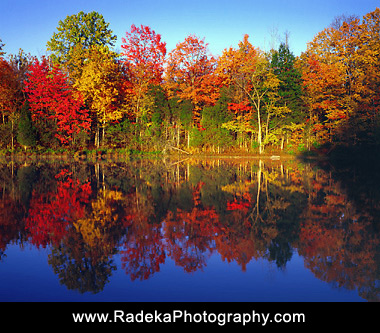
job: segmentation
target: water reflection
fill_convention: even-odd
[[[237,262],[243,272],[250,261],[264,258],[272,262],[280,269],[285,269],[296,251],[303,257],[305,265],[317,278],[341,288],[357,291],[366,300],[379,300],[379,231],[376,225],[378,215],[378,192],[373,188],[368,194],[360,176],[361,188],[352,195],[351,190],[356,184],[351,175],[318,168],[292,160],[284,161],[261,160],[213,159],[175,161],[141,159],[127,162],[99,162],[43,163],[4,163],[0,175],[0,255],[6,256],[8,244],[17,244],[21,247],[32,244],[35,248],[49,248],[49,263],[60,282],[70,289],[85,292],[97,293],[103,290],[115,270],[122,269],[131,280],[146,280],[158,273],[169,257],[186,272],[194,272],[206,267],[211,256],[216,253],[226,262]],[[114,260],[116,253],[121,259],[121,267],[117,267]]]

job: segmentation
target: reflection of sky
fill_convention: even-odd
[[[50,250],[38,250],[27,247],[21,251],[17,245],[9,245],[6,251],[6,256],[0,264],[0,301],[131,301],[155,302],[168,301],[245,301],[249,302],[274,301],[363,301],[356,292],[336,288],[314,277],[312,273],[304,267],[303,259],[295,253],[291,261],[287,263],[285,270],[278,270],[275,264],[264,260],[250,261],[245,272],[235,263],[222,262],[219,255],[214,255],[207,260],[205,269],[191,273],[186,273],[168,257],[161,269],[147,280],[141,281],[132,281],[121,267],[121,262],[118,254],[113,258],[117,267],[103,291],[97,294],[81,294],[77,291],[67,290],[66,286],[60,285],[59,280],[48,263],[47,256]]]

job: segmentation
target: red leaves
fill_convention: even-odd
[[[134,111],[134,115],[136,119],[140,118],[141,109],[143,109],[143,100],[151,84],[157,85],[162,83],[162,78],[164,71],[164,65],[166,53],[166,43],[161,41],[161,36],[149,27],[141,25],[139,28],[132,24],[130,32],[126,32],[126,38],[122,38],[122,55],[124,58],[124,65],[129,76],[130,84],[127,88],[128,93],[132,95],[132,103]]]
[[[81,98],[78,94],[75,95],[73,90],[68,83],[66,75],[57,65],[51,66],[47,58],[43,57],[41,63],[37,58],[30,67],[26,84],[25,91],[28,95],[33,120],[37,122],[47,120],[53,120],[56,126],[55,131],[55,136],[64,144],[68,144],[72,139],[73,134],[78,133],[82,130],[88,130],[90,127],[90,118]]]
[[[227,204],[227,208],[225,208],[229,211],[236,210],[240,210],[247,211],[251,204],[250,202],[242,202],[244,201],[238,202],[236,199],[232,202],[228,202]]]
[[[126,38],[122,38],[122,56],[124,56],[126,61],[126,65],[133,74],[137,81],[145,80],[151,83],[157,84],[161,82],[164,69],[164,61],[166,53],[166,43],[161,41],[161,36],[149,27],[141,25],[139,28],[132,24],[131,28],[131,32],[126,32]]]
[[[30,204],[29,214],[26,220],[26,227],[30,233],[32,243],[40,246],[45,247],[52,244],[57,246],[67,235],[67,230],[77,219],[82,218],[85,214],[85,208],[92,190],[89,183],[80,184],[78,180],[74,180],[68,175],[72,174],[66,170],[62,170],[55,178],[59,179],[56,192],[41,194],[33,192]]]
[[[244,102],[236,103],[228,103],[228,109],[232,111],[237,114],[248,112],[248,113],[252,111],[252,106],[250,106],[248,101],[242,101]]]

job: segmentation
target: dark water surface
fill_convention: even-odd
[[[337,169],[304,163],[295,160],[215,159],[160,160],[141,159],[124,161],[72,162],[2,161],[0,176],[0,301],[309,301],[378,301],[380,268],[379,193],[379,180],[368,172],[357,169]]]

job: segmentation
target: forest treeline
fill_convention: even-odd
[[[320,147],[376,145],[380,143],[379,116],[380,74],[380,8],[361,17],[343,16],[335,19],[333,23],[315,36],[301,55],[296,57],[290,49],[287,40],[276,49],[265,52],[251,42],[247,33],[235,47],[225,48],[221,55],[211,56],[206,40],[190,34],[172,50],[168,50],[161,36],[148,26],[132,26],[122,39],[120,52],[115,51],[116,37],[101,14],[80,12],[60,21],[56,31],[47,43],[45,56],[37,57],[20,50],[18,54],[5,55],[4,46],[0,39],[0,151],[76,151],[94,149],[153,152],[179,149],[188,152],[229,152],[233,151],[261,153],[272,151],[300,152],[313,150]]]

